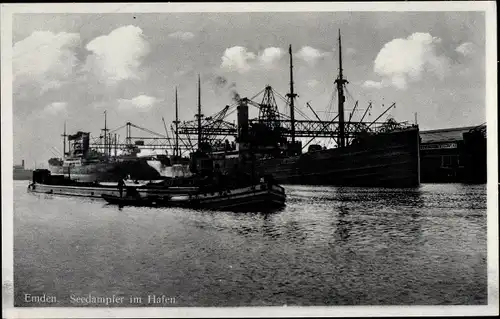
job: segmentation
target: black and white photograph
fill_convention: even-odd
[[[2,264],[3,318],[344,316],[417,315],[498,315],[498,183],[496,3],[490,1],[468,2],[436,2],[424,2],[112,3],[1,4],[2,78]]]

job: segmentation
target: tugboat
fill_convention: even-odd
[[[210,210],[248,211],[266,211],[278,209],[284,206],[286,197],[284,189],[269,179],[263,178],[260,183],[250,185],[245,187],[210,189],[199,189],[194,192],[183,194],[169,194],[161,196],[147,195],[142,197],[138,189],[133,187],[127,187],[126,195],[122,197],[115,195],[101,194],[102,198],[110,204],[121,206],[162,207],[179,207]]]

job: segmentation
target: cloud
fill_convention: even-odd
[[[81,42],[79,34],[62,32],[58,33],[53,33],[49,31],[35,31],[31,35],[24,39],[15,43],[13,49],[13,61],[14,91],[22,90],[23,86],[28,85],[33,86],[37,92],[35,93],[41,94],[49,90],[58,88],[71,79],[75,72],[79,62],[75,51]]]
[[[55,102],[48,104],[43,110],[51,114],[56,114],[62,112],[66,110],[67,104],[66,102]]]
[[[250,62],[256,59],[256,55],[252,52],[248,52],[246,48],[241,46],[234,46],[226,49],[222,58],[221,68],[232,71],[236,71],[240,73],[244,73],[248,72],[251,68],[249,62]]]
[[[387,83],[372,81],[373,80],[368,80],[364,82],[362,86],[368,88],[374,88],[379,89],[387,86]]]
[[[258,54],[250,51],[246,48],[241,46],[234,46],[226,49],[222,58],[221,68],[230,71],[235,71],[242,74],[254,69],[258,69],[260,67],[268,68],[268,69],[273,67],[277,61],[279,61],[284,54],[284,50],[277,47],[272,47],[266,48]]]
[[[120,99],[118,100],[119,104],[119,107],[129,109],[135,109],[144,110],[148,109],[153,106],[153,105],[159,101],[157,98],[145,95],[140,95],[130,99]]]
[[[150,45],[143,36],[143,31],[138,27],[129,25],[123,27],[117,28],[107,35],[97,37],[88,43],[86,48],[93,53],[87,57],[86,63],[84,70],[94,74],[99,80],[109,84],[113,84],[122,80],[138,78],[138,71],[143,59],[150,51]]]
[[[281,48],[274,47],[270,47],[265,49],[259,54],[258,58],[262,65],[266,67],[272,67],[276,61],[277,61],[283,56],[284,52]]]
[[[315,65],[318,60],[323,59],[326,57],[330,56],[330,52],[324,52],[309,46],[303,46],[296,54],[296,56],[300,59],[304,60],[307,63],[311,65]]]
[[[308,80],[306,84],[307,84],[308,87],[313,88],[319,84],[319,81],[315,79],[310,79],[312,80]]]
[[[448,71],[450,63],[447,57],[443,55],[438,55],[436,51],[436,44],[440,43],[441,39],[432,36],[428,33],[414,33],[405,39],[399,38],[386,43],[377,56],[374,63],[374,71],[383,78],[381,82],[366,81],[364,85],[370,87],[379,88],[391,85],[399,89],[406,89],[409,81],[420,81],[424,73],[430,73],[442,79]]]
[[[168,37],[177,39],[185,41],[191,40],[195,36],[192,32],[188,32],[179,31],[172,33],[171,32],[168,36]]]
[[[476,51],[476,45],[470,42],[467,42],[463,43],[455,49],[455,51],[465,56],[469,56],[474,54]]]

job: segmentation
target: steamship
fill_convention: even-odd
[[[145,145],[146,136],[139,139],[131,137],[131,126],[157,136],[162,135],[128,122],[123,127],[127,126],[127,140],[126,144],[118,143],[116,133],[114,139],[107,126],[106,110],[104,114],[104,128],[100,137],[104,139],[104,144],[98,143],[90,144],[90,133],[80,131],[72,135],[66,135],[66,124],[64,125],[63,140],[63,159],[53,157],[49,161],[49,171],[55,175],[66,175],[73,180],[83,182],[116,182],[123,179],[128,179],[141,181],[170,179],[180,177],[188,177],[192,175],[190,168],[190,158],[182,156],[179,144],[178,129],[179,123],[177,89],[175,95],[175,119],[174,123],[176,128],[175,134],[176,136],[172,154],[169,156],[165,147],[165,154],[141,156],[141,150]],[[168,133],[167,136],[152,139],[164,139],[169,142]],[[68,144],[69,150],[65,151]]]
[[[325,149],[317,145],[311,145],[306,153],[300,153],[302,146],[300,142],[288,142],[283,143],[278,139],[273,140],[273,131],[256,123],[249,125],[248,116],[248,106],[243,99],[238,107],[238,139],[236,150],[227,152],[210,152],[215,165],[219,166],[223,171],[244,170],[252,174],[271,175],[280,184],[324,185],[343,186],[378,187],[392,187],[397,188],[416,187],[420,184],[419,173],[419,146],[420,140],[418,127],[413,125],[409,126],[399,126],[391,130],[387,130],[374,133],[361,132],[346,145],[339,144],[337,148]]]
[[[90,147],[90,133],[79,131],[75,134],[71,135],[67,135],[68,139],[69,148],[68,152],[64,151],[65,157],[62,159],[53,158],[49,160],[49,169],[53,175],[66,175],[72,179],[83,182],[92,182],[96,181],[105,182],[115,182],[125,178],[136,180],[156,180],[164,178],[154,166],[165,166],[169,158],[162,158],[162,155],[157,155],[156,158],[137,156],[140,152],[139,145],[130,144],[125,150],[121,150],[121,154],[112,156],[112,144],[108,142],[108,147],[105,147],[104,151],[97,150]]]
[[[211,134],[205,130],[209,125],[201,125],[201,108],[199,102],[198,115],[198,142],[202,150],[208,154],[214,165],[226,172],[244,170],[250,174],[271,175],[280,184],[326,185],[343,186],[407,188],[420,186],[420,167],[419,150],[420,140],[418,124],[399,123],[392,119],[382,122],[377,122],[395,103],[386,110],[373,122],[362,122],[346,121],[344,114],[344,104],[346,100],[344,92],[347,81],[343,75],[341,38],[339,30],[339,73],[335,82],[337,91],[338,113],[338,121],[316,121],[294,120],[294,97],[292,51],[290,45],[290,91],[287,95],[290,108],[290,115],[288,119],[279,113],[276,106],[271,103],[274,99],[271,86],[267,87],[262,103],[256,103],[246,98],[237,98],[237,108],[236,147],[217,150],[203,137]],[[314,137],[319,135],[336,139],[335,147],[328,149],[319,145],[310,145],[306,153],[302,153],[302,143],[297,137]],[[259,107],[259,119],[249,119],[248,104]],[[193,133],[188,126],[180,130],[186,134]],[[232,130],[219,129],[222,134],[226,134]],[[307,126],[316,128],[307,132]]]

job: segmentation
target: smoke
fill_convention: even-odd
[[[228,81],[227,80],[225,77],[217,75],[214,79],[214,83],[217,89],[218,88],[224,88],[227,84]]]
[[[229,93],[229,95],[232,100],[232,101],[239,102],[241,98],[240,97],[239,93],[237,91],[235,82],[229,82],[228,79],[223,76],[219,75],[215,76],[215,77],[213,82],[215,87],[217,93],[218,92],[223,91]]]
[[[233,82],[228,86],[228,89],[230,92],[232,100],[236,102],[239,102],[240,100],[241,99],[239,94],[236,89],[236,84],[237,83]]]
[[[232,100],[236,102],[239,102],[241,98],[240,99],[240,95],[237,93],[238,92],[234,90],[230,93],[232,93]]]

